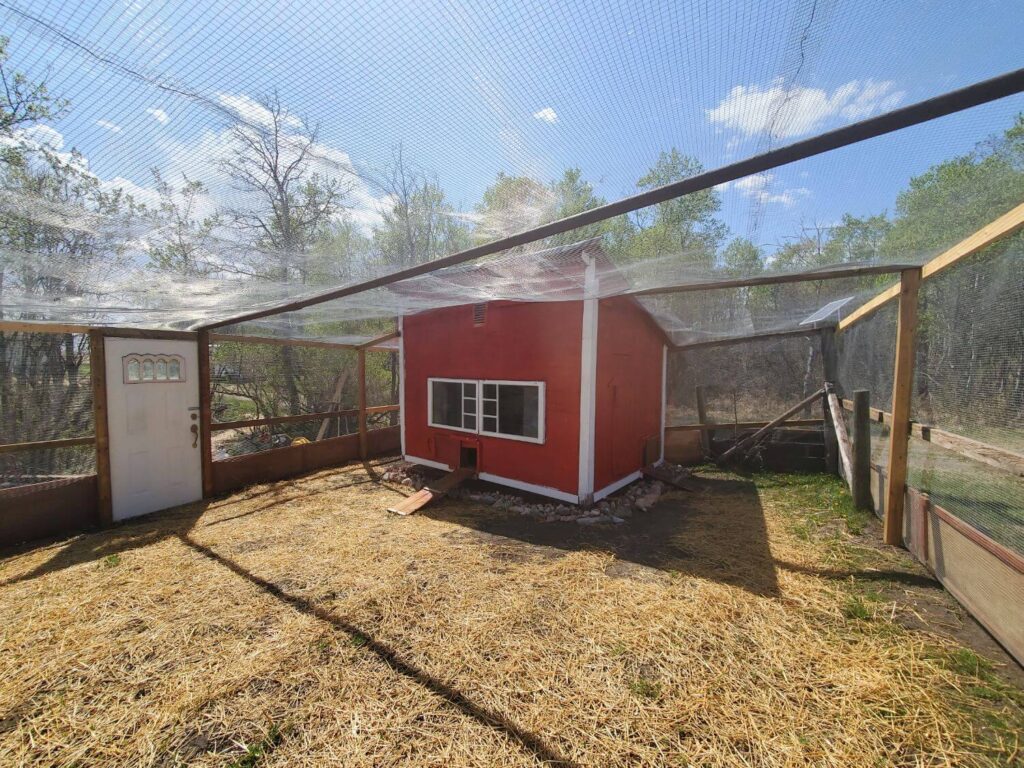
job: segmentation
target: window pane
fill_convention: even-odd
[[[169,378],[173,380],[181,380],[180,361],[176,359],[172,359],[169,364]]]
[[[463,410],[464,414],[476,414],[477,407],[476,406],[477,401],[474,399],[463,398]]]
[[[483,414],[486,416],[496,416],[497,412],[497,405],[496,401],[492,400],[483,400]]]
[[[497,397],[497,386],[493,384],[483,384],[483,398],[493,399]]]
[[[463,426],[465,429],[469,429],[476,430],[476,417],[471,415],[464,416]]]
[[[145,360],[143,363],[143,372],[142,379],[148,381],[153,380],[154,374],[154,366],[152,360]]]
[[[496,417],[484,417],[483,419],[482,426],[483,430],[487,432],[497,432],[497,421]]]
[[[157,361],[156,366],[156,380],[167,380],[167,365],[166,361],[161,359]]]
[[[476,396],[476,386],[475,382],[465,382],[463,385],[463,394],[465,398],[471,398],[475,400]]]
[[[432,402],[431,423],[462,428],[462,384],[458,382],[447,382],[433,381],[431,385]]]
[[[536,438],[539,434],[539,390],[536,386],[513,385],[499,385],[500,393],[498,401],[498,410],[499,432],[505,434]]]
[[[138,361],[133,359],[128,362],[127,369],[127,377],[129,382],[136,382],[140,380],[140,365]]]

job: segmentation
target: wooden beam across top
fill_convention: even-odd
[[[782,331],[748,335],[739,337],[732,337],[674,345],[674,351],[682,351],[717,346],[723,346],[796,336],[812,336],[818,334],[823,327],[832,327],[815,324],[807,327]]]
[[[282,346],[300,346],[320,348],[351,350],[358,349],[357,345],[338,343],[318,340],[255,336],[249,335],[240,335],[210,332],[209,337],[211,342],[230,342],[260,344]]]
[[[371,350],[379,345],[391,340],[397,338],[401,335],[399,331],[395,330],[385,335],[378,337],[358,346],[357,349],[366,350]],[[389,350],[385,349],[385,351],[393,351]]]
[[[930,278],[961,260],[976,253],[1002,238],[1010,235],[1024,227],[1024,202],[928,262],[921,269],[921,279],[925,280]],[[860,321],[900,295],[900,284],[898,283],[883,291],[859,307],[840,321],[837,326],[837,331],[841,331]]]

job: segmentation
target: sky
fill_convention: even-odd
[[[553,181],[567,167],[578,167],[608,201],[628,195],[661,152],[674,147],[711,168],[1020,67],[1024,6],[1019,0],[983,2],[850,2],[803,0],[799,2],[602,0],[556,3],[527,0],[451,3],[432,0],[336,2],[312,1],[88,2],[0,0],[0,31],[10,38],[11,63],[71,102],[67,114],[33,135],[57,149],[77,148],[106,185],[126,187],[142,201],[154,201],[152,167],[172,181],[185,174],[211,188],[211,204],[237,204],[238,195],[219,169],[233,121],[264,121],[257,99],[274,91],[294,118],[294,127],[317,126],[317,171],[347,179],[352,220],[368,231],[388,199],[374,183],[399,145],[406,159],[436,179],[456,207],[471,212],[499,171]],[[862,216],[888,210],[911,177],[1005,129],[1024,108],[1024,98],[1013,98],[722,187],[722,217],[733,235],[746,235],[770,249],[812,226],[831,226],[847,211]]]

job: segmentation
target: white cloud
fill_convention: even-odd
[[[745,177],[735,181],[716,185],[715,189],[722,192],[732,187],[745,197],[754,199],[763,204],[775,203],[790,207],[794,205],[802,198],[810,196],[811,191],[805,187],[789,188],[777,192],[771,191],[774,180],[774,174],[766,172]]]
[[[95,124],[100,127],[104,128],[114,133],[119,133],[122,129],[120,125],[104,119],[95,120]]]
[[[262,127],[271,127],[273,123],[273,116],[269,109],[258,101],[245,94],[218,93],[217,97],[219,102],[237,115],[240,120],[251,125]],[[282,125],[295,129],[303,128],[302,120],[292,115],[285,115],[282,121]]]
[[[541,120],[550,124],[557,122],[558,116],[554,109],[550,107],[546,107],[532,114],[535,119]]]
[[[705,111],[710,121],[749,136],[765,133],[777,138],[790,138],[808,133],[818,129],[827,122],[838,118],[853,121],[892,109],[906,97],[904,91],[895,91],[893,81],[851,81],[840,86],[830,94],[824,89],[799,86],[786,88],[781,80],[776,80],[768,87],[756,86],[735,86],[716,108]]]
[[[166,124],[169,120],[169,116],[163,109],[157,108],[147,108],[145,112],[150,115],[162,125]]]

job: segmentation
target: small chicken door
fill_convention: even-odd
[[[105,345],[109,443],[113,520],[121,520],[198,500],[202,497],[197,344],[193,341],[115,338],[107,337]]]

